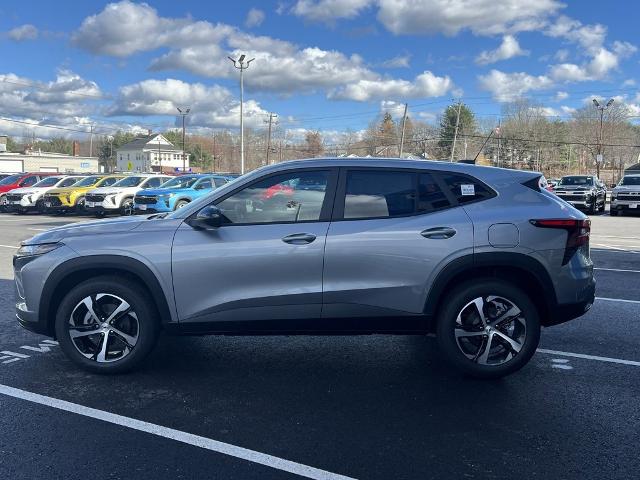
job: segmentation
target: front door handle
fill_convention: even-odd
[[[447,239],[453,237],[457,233],[455,229],[450,227],[434,227],[436,228],[431,228],[423,230],[420,234],[424,237],[430,239]]]
[[[282,239],[283,242],[295,245],[302,245],[312,243],[316,239],[316,235],[311,234],[307,233],[300,233],[296,234],[292,234],[284,237]]]

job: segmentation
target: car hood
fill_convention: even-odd
[[[75,191],[92,189],[91,188],[93,187],[79,187],[81,186],[76,187],[70,186],[71,187],[56,188],[52,189],[47,193],[54,194],[69,194]]]
[[[191,188],[164,188],[160,189],[149,189],[143,190],[139,193],[145,195],[155,195],[174,194],[178,194],[184,192],[190,192],[194,190]]]
[[[120,187],[122,188],[114,187],[100,187],[91,189],[88,193],[93,194],[101,194],[110,195],[117,194],[121,193],[125,191],[135,191],[139,190],[139,187],[136,186],[132,187]]]
[[[10,191],[9,193],[16,194],[30,194],[42,192],[42,191],[47,190],[48,187],[35,188],[31,187],[25,187],[21,188],[17,188]]]
[[[24,245],[47,243],[55,243],[69,237],[96,235],[104,233],[115,233],[131,231],[139,226],[147,220],[148,216],[133,216],[117,218],[112,220],[100,220],[83,222],[57,227],[37,235],[23,242]]]
[[[593,186],[570,186],[556,185],[555,188],[557,190],[576,191],[574,190],[590,190],[594,188]]]
[[[640,185],[631,185],[627,186],[616,186],[612,191],[618,193],[623,192],[640,192]]]

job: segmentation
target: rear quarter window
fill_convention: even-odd
[[[495,192],[478,180],[470,176],[452,173],[443,173],[441,177],[451,194],[457,198],[459,204],[464,204],[476,201],[485,200],[496,196]]]

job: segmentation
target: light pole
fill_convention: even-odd
[[[186,161],[185,138],[185,119],[187,115],[188,115],[190,111],[190,107],[183,108],[177,107],[178,112],[182,117],[182,146],[183,152],[182,156],[183,162],[183,172],[186,172]]]
[[[240,116],[241,150],[241,174],[245,174],[244,140],[244,132],[243,109],[243,71],[249,68],[249,65],[255,58],[250,59],[245,62],[246,55],[242,54],[237,60],[229,56],[229,59],[233,64],[235,68],[240,70]]]
[[[600,114],[599,125],[598,151],[596,159],[596,175],[599,179],[600,169],[600,163],[603,162],[602,149],[603,151],[603,119],[604,111],[610,107],[614,103],[614,99],[610,99],[605,105],[601,105],[595,97],[593,100],[594,106],[598,109]]]

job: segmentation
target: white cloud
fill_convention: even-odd
[[[456,35],[459,31],[468,29],[477,34],[486,35],[531,30],[539,27],[542,21],[564,6],[556,0],[541,0],[524,2],[520,0],[503,0],[498,4],[493,0],[431,0],[427,1],[405,0],[378,0],[379,5],[378,20],[389,30],[397,35],[443,33],[447,35]]]
[[[600,24],[588,25],[583,25],[580,21],[564,16],[560,16],[543,32],[547,35],[554,38],[563,38],[571,42],[579,45],[589,52],[592,52],[602,47],[607,33],[606,27]]]
[[[7,36],[11,39],[15,41],[36,40],[39,34],[38,29],[34,25],[28,24],[23,25],[15,28],[7,32]]]
[[[509,59],[518,56],[529,55],[530,52],[521,48],[516,38],[512,35],[505,35],[500,46],[494,50],[488,51],[482,51],[479,56],[475,60],[475,62],[480,65],[485,65],[495,63],[499,61]]]
[[[76,45],[93,53],[122,57],[145,51],[166,48],[167,52],[152,60],[150,68],[155,71],[184,70],[199,75],[216,78],[237,78],[238,72],[226,57],[230,54],[235,57],[248,52],[255,58],[244,78],[248,89],[288,94],[323,91],[332,93],[332,98],[379,98],[385,95],[343,95],[337,94],[362,81],[367,85],[359,90],[372,90],[367,82],[385,87],[395,93],[400,85],[412,97],[418,92],[438,92],[439,88],[431,86],[439,77],[419,77],[419,83],[384,78],[365,64],[364,60],[358,55],[348,56],[336,50],[326,50],[316,47],[303,48],[293,43],[268,37],[249,34],[229,25],[197,21],[189,18],[177,19],[160,17],[155,9],[146,4],[135,4],[128,0],[110,4],[101,12],[85,19],[71,39]]]
[[[334,91],[329,93],[329,98],[338,99],[345,99],[357,101],[367,101],[384,98],[393,98],[404,99],[428,97],[436,97],[444,95],[454,87],[453,83],[448,76],[443,77],[439,77],[428,71],[426,71],[416,77],[413,82],[405,80],[393,79],[360,80],[339,88]]]
[[[385,61],[380,64],[381,67],[386,68],[392,69],[397,68],[409,68],[410,66],[411,54],[401,54],[403,55],[398,55]]]
[[[604,79],[611,71],[617,69],[619,62],[619,58],[617,55],[603,47],[594,52],[593,58],[585,64],[579,65],[568,63],[558,64],[551,67],[549,74],[555,81],[562,82],[578,82]]]
[[[331,23],[338,19],[348,18],[352,18],[356,16],[365,8],[371,4],[374,0],[298,0],[291,11],[294,15],[305,18],[307,20],[327,23]]]
[[[380,102],[380,109],[382,113],[390,113],[392,117],[396,120],[401,119],[404,114],[404,109],[405,105],[402,103],[390,100],[384,100]]]
[[[552,87],[553,81],[548,77],[544,75],[534,76],[524,72],[508,73],[493,69],[490,73],[478,77],[481,89],[491,92],[493,96],[497,101],[504,102],[512,101],[523,96],[529,91],[542,90]]]
[[[637,83],[635,79],[630,78],[625,80],[622,85],[624,87],[631,87],[636,86]]]
[[[555,53],[554,58],[556,60],[560,62],[565,62],[569,56],[569,51],[566,49],[560,49]]]
[[[553,99],[557,102],[567,99],[569,96],[569,94],[567,92],[563,91],[558,91]]]
[[[125,115],[140,116],[159,115],[176,116],[176,106],[188,106],[192,109],[187,119],[189,125],[203,127],[237,127],[239,123],[239,101],[229,90],[218,85],[206,86],[200,83],[188,83],[181,80],[171,79],[164,80],[146,80],[133,84],[121,87],[113,105],[109,109],[107,113],[113,116]],[[263,126],[263,120],[269,113],[253,100],[249,100],[244,103],[244,113],[246,125],[254,127]]]
[[[251,8],[248,13],[245,21],[245,25],[247,28],[251,28],[259,26],[262,24],[265,18],[265,14],[264,11],[255,8]]]

